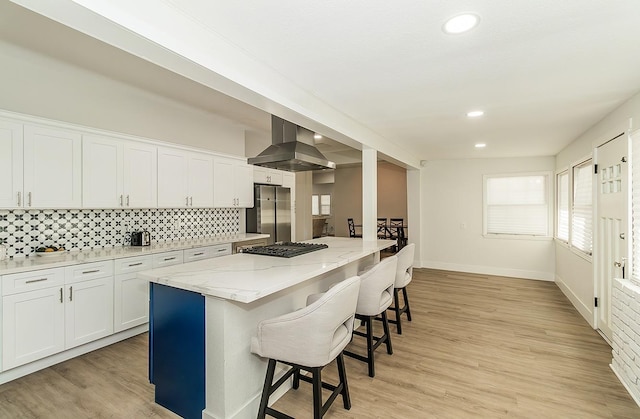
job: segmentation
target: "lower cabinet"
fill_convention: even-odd
[[[114,331],[119,332],[148,322],[149,306],[149,285],[148,281],[137,278],[137,272],[150,269],[152,264],[152,256],[149,255],[115,260],[115,268],[114,287],[115,296],[114,305]]]

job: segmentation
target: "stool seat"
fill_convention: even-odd
[[[308,299],[308,305],[302,309],[271,319],[261,321],[258,325],[257,335],[251,339],[251,352],[268,359],[268,364],[259,411],[258,418],[263,418],[268,414],[275,417],[289,417],[284,414],[268,407],[269,396],[290,377],[293,376],[293,388],[297,388],[300,380],[313,382],[314,418],[320,419],[337,396],[341,393],[345,409],[351,409],[346,373],[343,360],[343,350],[351,339],[360,284],[360,278],[355,276],[333,286],[325,293]],[[337,360],[340,382],[337,386],[321,381],[321,369],[334,360]],[[280,362],[292,367],[273,384],[276,362]],[[333,392],[324,405],[322,402],[322,387]],[[312,378],[301,375],[300,370],[311,372]]]

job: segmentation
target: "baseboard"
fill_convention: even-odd
[[[640,398],[631,390],[626,381],[622,378],[622,374],[617,371],[613,364],[609,364],[609,365],[611,369],[622,384],[624,386],[628,393],[636,403],[640,408]]]
[[[557,285],[563,293],[570,301],[574,307],[582,316],[592,328],[595,328],[594,317],[594,313],[591,307],[585,305],[571,289],[567,285],[561,277],[556,275],[555,281]]]
[[[148,331],[148,323],[147,323],[103,338],[35,361],[8,370],[0,373],[0,385],[16,379],[65,361],[76,357],[110,345]]]
[[[554,273],[506,268],[502,268],[486,266],[472,265],[467,265],[434,261],[421,261],[420,267],[424,268],[444,270],[471,273],[477,274],[490,275],[509,277],[548,281],[554,281],[555,277]]]

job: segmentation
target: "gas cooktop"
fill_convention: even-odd
[[[289,242],[285,242],[264,246],[256,246],[249,248],[243,249],[243,253],[289,258],[311,252],[323,249],[328,248],[328,245],[324,244],[290,242]]]

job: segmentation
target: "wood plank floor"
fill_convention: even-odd
[[[365,364],[349,358],[346,363],[353,407],[350,411],[344,410],[339,397],[325,418],[459,418],[476,417],[499,418],[640,418],[640,410],[609,368],[611,350],[601,337],[582,319],[554,283],[421,269],[416,269],[409,290],[414,321],[405,324],[403,336],[393,335],[394,355],[388,356],[382,347],[376,352],[376,378],[368,378]],[[0,418],[175,418],[172,413],[153,403],[153,388],[147,381],[147,335],[145,334],[94,352],[0,386]],[[311,393],[309,384],[302,382],[299,390],[289,392],[274,406],[298,418],[311,418]],[[336,380],[335,367],[325,367],[327,380]],[[351,345],[356,351],[363,347],[358,337]]]

